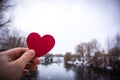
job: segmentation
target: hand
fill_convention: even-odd
[[[16,48],[12,49],[8,50],[9,51],[0,52],[0,80],[20,80],[22,78],[23,74],[30,72],[28,71],[32,69],[34,70],[37,70],[37,64],[41,63],[40,62],[40,60],[36,58],[34,58],[35,56],[35,52],[34,50],[30,50],[27,48]]]

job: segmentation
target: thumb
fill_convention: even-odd
[[[33,50],[29,50],[27,51],[18,59],[15,61],[19,64],[17,65],[21,65],[23,68],[27,65],[26,64],[30,62],[35,55],[35,51]]]

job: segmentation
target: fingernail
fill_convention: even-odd
[[[29,50],[29,52],[28,53],[33,56],[34,54],[35,56],[35,51],[33,50]]]

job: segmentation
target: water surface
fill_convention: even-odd
[[[66,64],[62,63],[53,63],[49,64],[40,64],[38,69],[37,76],[37,80],[120,80],[119,72],[120,74],[120,72],[105,71],[100,69],[87,67],[83,67],[71,65]]]

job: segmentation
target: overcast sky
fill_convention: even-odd
[[[106,40],[108,36],[113,36],[118,32],[120,31],[120,15],[119,17],[120,12],[119,0],[17,0],[13,15],[14,18],[13,23],[16,27],[28,34],[31,32],[37,32],[42,36],[46,34],[50,34],[53,35],[56,41],[55,47],[49,52],[56,53],[66,53],[67,51],[75,53],[75,46],[80,43],[83,42],[87,42],[93,39],[97,39],[100,43],[105,44]]]

